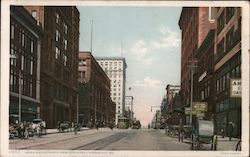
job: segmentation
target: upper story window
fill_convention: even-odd
[[[219,17],[218,20],[217,28],[218,32],[218,35],[224,27],[225,23],[225,17],[224,10]]]
[[[32,10],[31,13],[32,17],[35,18],[37,17],[37,11],[36,10]]]
[[[226,7],[226,22],[228,23],[234,14],[234,7]]]
[[[34,42],[32,40],[30,43],[30,52],[33,53],[34,51]]]
[[[68,31],[68,27],[67,24],[64,23],[64,32],[66,35]]]
[[[60,17],[58,13],[56,13],[56,23],[60,23],[59,22]]]
[[[68,41],[65,39],[64,40],[64,49],[67,50]]]
[[[80,59],[78,65],[81,66],[86,66],[86,60],[84,59]]]
[[[60,50],[57,46],[56,49],[55,58],[58,59],[60,54]]]
[[[228,52],[232,47],[234,44],[234,27],[232,27],[228,32],[226,35],[226,48]]]
[[[59,41],[60,39],[60,33],[57,29],[56,31],[56,41]]]
[[[13,25],[11,25],[11,38],[14,39],[15,30],[15,26]]]

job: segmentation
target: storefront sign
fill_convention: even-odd
[[[192,108],[189,107],[185,108],[185,113],[186,115],[190,115],[191,113],[191,109]],[[196,115],[196,114],[200,113],[200,111],[192,110],[192,115]]]
[[[204,111],[202,112],[207,111],[208,106],[207,103],[208,102],[193,102],[193,109],[197,111]]]
[[[201,82],[207,75],[207,71],[206,71],[200,76],[198,81]]]
[[[241,83],[241,79],[231,79],[230,82],[230,97],[241,97],[242,89]]]

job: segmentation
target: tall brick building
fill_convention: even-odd
[[[241,15],[241,8],[233,7],[220,7],[216,9],[216,21],[215,44],[214,60],[215,84],[215,96],[214,94],[215,102],[215,128],[217,132],[221,129],[227,130],[228,123],[231,122],[234,124],[233,136],[241,136],[241,97],[230,97],[230,79],[235,78],[241,78]]]
[[[188,67],[192,61],[195,61],[195,53],[198,48],[201,44],[205,38],[211,27],[213,27],[214,19],[213,20],[214,14],[214,12],[212,8],[204,7],[183,7],[179,21],[179,25],[182,32],[181,58],[181,92],[183,96],[183,107],[189,107],[190,105],[191,91],[191,71],[189,67]]]
[[[41,61],[41,79],[40,83],[41,89],[41,118],[45,120],[49,128],[56,127],[58,121],[76,121],[77,92],[77,85],[78,63],[79,41],[79,12],[76,7],[72,6],[63,7],[37,6],[25,6],[25,7],[33,17],[37,20],[37,24],[42,26],[44,33],[42,40]]]
[[[11,6],[10,9],[10,56],[11,54],[10,63],[10,78],[9,82],[10,98],[9,115],[19,115],[19,109],[21,112],[21,121],[31,121],[39,116],[40,104],[40,65],[41,47],[41,43],[42,31],[41,27],[37,26],[36,22],[24,8],[20,6]]]
[[[115,119],[115,103],[111,100],[110,95],[110,80],[98,63],[92,55],[91,52],[79,52],[79,67],[78,71],[79,91],[79,122],[82,123],[87,124],[90,122],[97,122],[95,121],[101,122],[104,124],[113,123]]]

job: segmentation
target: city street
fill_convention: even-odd
[[[98,130],[95,129],[80,131],[75,136],[74,132],[60,133],[51,134],[45,135],[40,138],[36,137],[29,138],[28,140],[14,139],[10,140],[10,149],[15,149],[38,150],[189,150],[191,145],[184,143],[179,143],[176,138],[172,138],[168,137],[164,134],[164,130],[144,129],[135,130],[131,129],[124,130],[114,129],[113,131],[107,128],[102,128]]]

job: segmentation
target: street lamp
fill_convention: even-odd
[[[190,125],[192,125],[192,118],[193,104],[193,82],[194,68],[195,68],[198,66],[194,64],[197,63],[197,60],[194,60],[192,55],[192,60],[187,62],[192,63],[186,67],[192,68],[191,69],[191,84],[190,99]]]

